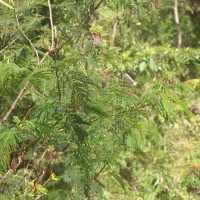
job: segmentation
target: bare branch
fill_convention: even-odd
[[[47,51],[43,57],[39,62],[38,65],[39,65],[47,58],[50,53],[50,51]]]
[[[28,87],[30,83],[28,80],[20,91],[17,97],[11,106],[11,107],[5,116],[2,121],[2,123],[5,123],[8,119],[8,118],[12,113],[16,106],[18,102],[22,97],[23,94]],[[53,52],[55,53],[60,51],[58,50],[61,50],[66,43],[72,39],[72,37],[70,37],[70,38],[61,44],[61,45],[54,49],[55,48],[48,50],[50,51],[47,51],[43,57],[38,63],[38,65],[42,64],[48,56],[48,55]]]
[[[21,99],[24,92],[27,88],[29,84],[29,81],[27,81],[19,93],[17,97],[13,103],[11,107],[5,116],[2,121],[4,124],[6,122],[8,118],[15,108],[19,100]]]
[[[182,44],[182,38],[180,26],[179,20],[178,9],[178,0],[174,0],[174,14],[176,26],[177,31],[178,39],[177,47],[180,48]]]
[[[58,67],[56,66],[55,70],[56,74],[57,83],[57,87],[59,99],[60,102],[62,96],[60,86],[59,76]]]
[[[8,119],[8,118],[12,113],[16,106],[19,100],[23,99],[22,98],[23,93],[25,92],[28,87],[30,83],[28,80],[20,91],[17,97],[11,106],[11,107],[7,113],[6,114],[2,121],[2,123],[5,123]],[[42,59],[38,62],[38,65],[40,65],[47,57],[50,53],[50,51],[49,51],[47,52],[46,52]]]
[[[18,36],[13,40],[6,46],[1,50],[0,49],[0,54],[13,44],[20,36]]]
[[[55,46],[55,37],[56,27],[54,27],[52,17],[52,13],[51,9],[50,0],[48,0],[49,9],[50,15],[50,19],[52,35],[52,46],[45,54],[41,60],[39,60],[39,55],[38,58],[38,65],[40,65],[49,55],[53,53],[57,53],[62,49],[64,45],[70,41],[73,37],[71,37],[66,40],[59,45],[57,46]],[[23,94],[26,90],[30,83],[28,80],[20,91],[17,97],[11,106],[11,107],[7,113],[6,114],[2,121],[2,123],[5,123],[8,119],[9,117],[12,113],[16,106],[18,102],[22,97]],[[92,12],[82,23],[80,23],[81,26],[85,25],[89,20],[92,14],[94,14],[95,10],[99,8],[99,7],[103,1],[104,0],[100,0],[98,4],[97,4]],[[34,47],[30,39],[26,36],[25,32],[22,29],[20,30],[24,36],[28,40],[32,47]],[[19,19],[16,16],[17,20]],[[38,51],[34,48],[36,51],[36,52]],[[36,55],[38,55],[37,53]]]
[[[94,13],[100,6],[103,2],[105,0],[100,0],[99,2],[94,8],[91,12],[80,24],[82,26],[89,22],[89,21],[91,17]]]
[[[53,24],[52,10],[51,7],[50,0],[48,0],[49,11],[50,17],[51,30],[52,34],[52,48],[55,48],[55,28]]]
[[[128,83],[132,85],[132,86],[136,86],[137,84],[138,83],[134,81],[131,77],[131,76],[126,73],[123,74],[123,79]]]
[[[114,45],[115,35],[116,37],[117,26],[118,22],[115,22],[113,26],[113,28],[111,38],[111,45],[113,46]]]
[[[32,42],[28,37],[25,32],[24,32],[20,26],[19,21],[17,14],[16,14],[15,14],[17,25],[19,29],[22,34],[27,40],[35,52],[38,62],[39,64],[39,57],[38,52],[34,46]],[[16,13],[16,11],[14,12]]]
[[[11,171],[12,173],[12,170],[10,168],[4,175],[0,181],[0,185],[1,183],[7,176],[7,174],[8,176]]]
[[[93,179],[96,180],[97,178],[103,171],[107,166],[109,164],[105,164],[100,170],[98,173],[96,173]]]

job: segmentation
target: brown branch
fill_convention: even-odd
[[[11,106],[11,107],[7,113],[6,114],[2,121],[2,123],[5,123],[8,119],[8,118],[12,113],[16,106],[19,100],[23,99],[22,98],[23,93],[25,92],[28,87],[30,83],[28,80],[20,91],[17,97]],[[40,65],[46,58],[49,54],[49,50],[48,52],[46,52],[42,59],[39,61],[38,65]]]
[[[118,22],[115,22],[113,26],[113,28],[111,38],[111,45],[114,46],[115,36],[116,36],[117,26]]]
[[[17,24],[18,27],[23,36],[24,36],[31,46],[35,52],[38,62],[39,64],[39,57],[38,52],[34,46],[32,42],[28,37],[25,32],[24,32],[20,26],[19,21],[17,14],[16,14],[15,15],[15,16]],[[15,14],[16,12],[15,10]]]
[[[5,116],[2,121],[2,123],[5,123],[6,122],[8,118],[11,114],[15,108],[18,102],[22,97],[23,94],[27,88],[29,84],[29,82],[28,80],[20,91],[17,97],[13,103],[11,107]]]
[[[51,7],[50,0],[48,0],[48,4],[50,17],[51,30],[52,34],[52,48],[55,48],[55,28],[53,24],[52,10]]]
[[[50,51],[47,51],[43,57],[39,62],[38,65],[39,65],[47,58],[50,53]]]
[[[105,0],[100,0],[98,4],[96,5],[92,11],[80,24],[82,26],[89,22],[89,21],[91,17],[94,13],[100,6],[103,2]]]
[[[56,65],[55,70],[57,82],[57,90],[58,90],[59,102],[61,100],[62,96],[60,88],[60,84],[59,77],[58,68]]]
[[[18,102],[22,97],[23,94],[28,87],[30,83],[28,80],[20,91],[17,97],[13,103],[11,107],[7,113],[6,114],[2,121],[2,123],[5,123],[8,119],[8,118],[12,113],[16,106]],[[69,38],[69,39],[64,42],[56,48],[51,49],[45,53],[45,54],[42,59],[38,62],[38,66],[39,65],[47,58],[49,54],[54,53],[56,53],[60,51],[66,43],[72,39],[72,37]]]
[[[18,40],[17,39],[22,35],[19,35],[14,39],[6,46],[1,50],[0,49],[0,54],[8,48],[14,43]],[[25,34],[27,30],[24,30],[26,31],[23,31]],[[20,32],[22,33],[21,30]],[[36,53],[36,55],[37,55],[37,54]]]
[[[99,175],[101,174],[108,164],[105,164],[100,170],[100,171],[95,174],[93,179],[96,180]]]
[[[11,106],[11,107],[7,113],[6,114],[2,121],[3,124],[7,121],[9,116],[11,115],[17,104],[20,99],[21,101],[23,93],[25,92],[28,87],[30,83],[28,80],[20,91],[17,97]],[[50,51],[46,52],[42,59],[39,61],[38,65],[39,65],[46,59],[50,52],[48,52]]]
[[[137,84],[137,82],[132,79],[131,76],[126,73],[123,74],[123,79],[127,81],[126,82],[132,85],[132,86],[136,86]]]
[[[12,170],[10,168],[4,175],[1,179],[0,181],[0,185],[2,181],[8,176],[11,171],[12,173]]]
[[[69,38],[58,46],[56,47],[53,46],[54,45],[55,35],[54,36],[55,32],[53,25],[52,16],[52,12],[50,15],[51,31],[53,26],[52,37],[52,47],[46,52],[42,59],[38,61],[38,65],[40,65],[50,54],[57,53],[62,49],[64,45],[70,41],[73,37],[73,36]],[[7,121],[9,117],[12,113],[16,106],[18,102],[22,97],[23,94],[29,85],[30,83],[28,80],[20,91],[17,97],[11,106],[11,107],[7,113],[6,114],[2,121],[3,124]],[[104,0],[100,0],[100,2],[96,5],[94,9],[91,13],[80,25],[82,26],[86,24],[89,20],[92,14],[94,14],[95,10],[97,10],[101,4]],[[50,2],[50,0],[48,0],[49,6],[49,11],[51,11]],[[26,35],[24,31],[24,36]],[[30,41],[31,43],[29,44],[32,44],[32,42]]]
[[[176,26],[178,39],[177,48],[180,48],[182,44],[182,37],[181,32],[179,19],[178,10],[178,0],[174,0],[174,14]]]
[[[20,36],[18,36],[13,40],[6,46],[1,50],[0,49],[0,54],[13,44]]]
[[[13,191],[12,194],[13,198],[16,196],[14,195],[16,191],[18,191],[23,183],[23,182],[28,174],[26,173],[25,172],[21,179],[17,185],[12,191]],[[31,171],[33,171],[32,169]]]

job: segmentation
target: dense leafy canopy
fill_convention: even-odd
[[[0,167],[0,199],[117,199],[142,199],[146,200],[163,199],[197,199],[200,194],[200,163],[198,143],[199,139],[199,113],[198,94],[200,86],[200,60],[199,39],[200,28],[198,22],[200,14],[198,1],[179,1],[178,5],[180,24],[174,22],[173,2],[169,0],[165,1],[129,0],[38,0],[0,0],[0,115],[2,120],[0,124],[0,154],[1,158]],[[177,47],[179,36],[182,40],[181,48]]]

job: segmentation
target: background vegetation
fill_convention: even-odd
[[[200,198],[200,151],[199,147],[200,103],[199,93],[200,87],[200,3],[196,0],[157,0],[153,1],[141,0],[23,0],[0,0],[0,114],[1,118],[0,129],[0,199],[53,199],[82,199],[157,200],[191,200]]]

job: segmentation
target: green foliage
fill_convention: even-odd
[[[176,165],[176,158],[182,166],[184,162],[178,156],[182,148],[173,144],[177,141],[191,137],[194,141],[193,148],[196,149],[199,120],[190,110],[185,102],[188,96],[196,97],[194,89],[198,90],[199,70],[199,50],[192,48],[175,49],[166,44],[176,45],[176,29],[172,22],[173,13],[166,14],[171,8],[170,2],[165,3],[160,12],[160,16],[165,19],[161,23],[151,1],[121,1],[73,0],[46,1],[19,0],[10,2],[0,1],[0,13],[2,17],[0,24],[0,115],[3,120],[0,125],[0,154],[2,158],[0,165],[0,199],[116,199],[115,194],[122,199],[181,199],[187,199],[196,195],[199,190],[199,175],[194,172],[187,174],[184,166],[180,168],[182,172],[172,172]],[[192,34],[192,20],[183,29],[184,34]],[[191,153],[191,158],[186,162],[191,163],[193,159],[199,162],[197,155]],[[183,22],[189,21],[190,15],[185,15]],[[181,181],[174,180],[174,176],[181,176]],[[181,17],[185,9],[181,3]],[[185,38],[185,45],[191,44]],[[52,17],[48,9],[52,8]],[[197,80],[194,85],[191,80]],[[188,159],[184,154],[183,159]],[[149,46],[153,44],[158,46]]]
[[[1,134],[0,135],[0,139],[2,143],[0,149],[0,154],[2,159],[1,164],[0,166],[1,170],[6,168],[8,165],[10,161],[10,155],[12,151],[16,150],[17,146],[18,146],[17,144],[19,141],[19,132],[16,128],[12,127],[14,128],[5,128],[0,130]]]

